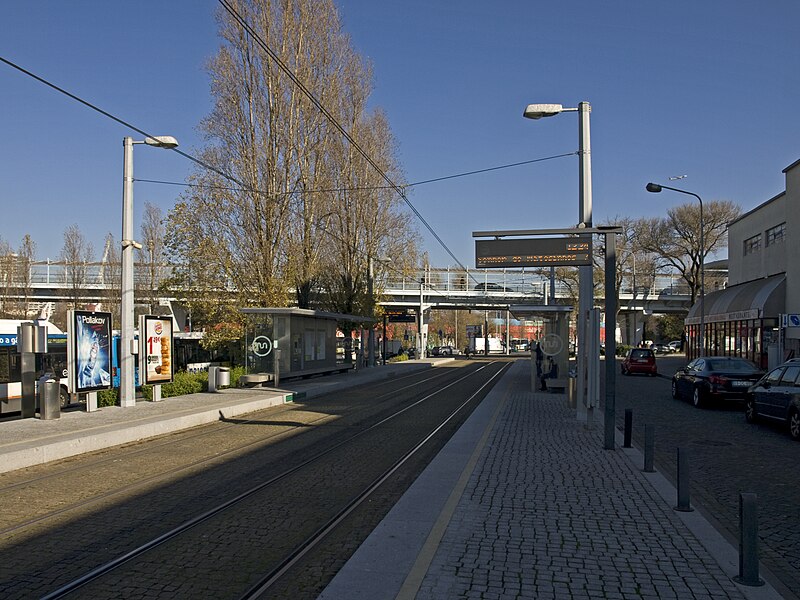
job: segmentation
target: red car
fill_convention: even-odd
[[[628,375],[638,373],[647,374],[651,376],[657,376],[657,371],[656,360],[654,352],[650,349],[633,348],[628,351],[621,364],[621,371],[623,375]]]

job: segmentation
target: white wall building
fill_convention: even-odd
[[[779,364],[788,356],[800,356],[800,326],[795,326],[783,316],[800,313],[800,159],[784,169],[787,189],[728,224],[728,287],[705,295],[705,334],[708,354],[743,356],[766,368]],[[700,306],[698,302],[692,307],[686,320],[688,337],[692,355],[698,355],[697,336],[700,320]]]

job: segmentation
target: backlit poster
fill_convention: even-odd
[[[145,373],[144,384],[162,384],[171,382],[173,378],[173,330],[171,317],[142,316],[139,330],[144,331],[143,346],[140,350],[142,358],[141,369]]]
[[[75,391],[83,393],[112,388],[111,369],[111,313],[74,310],[72,314],[72,323],[73,351],[75,359]]]

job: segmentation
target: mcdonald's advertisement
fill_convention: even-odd
[[[143,383],[151,385],[169,383],[173,380],[173,337],[172,318],[165,317],[148,316],[141,316],[140,331],[144,332],[143,345],[140,349],[141,363],[140,368],[144,375]]]

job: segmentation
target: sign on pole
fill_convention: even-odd
[[[482,268],[561,266],[592,266],[591,236],[572,236],[574,237],[476,240],[476,268]]]
[[[389,323],[412,323],[416,322],[416,315],[408,312],[404,309],[402,310],[388,310],[384,313]]]
[[[144,333],[143,342],[143,348],[140,348],[140,372],[144,373],[143,383],[151,385],[169,383],[173,381],[173,330],[171,317],[161,317],[149,315],[141,316],[140,331]]]

